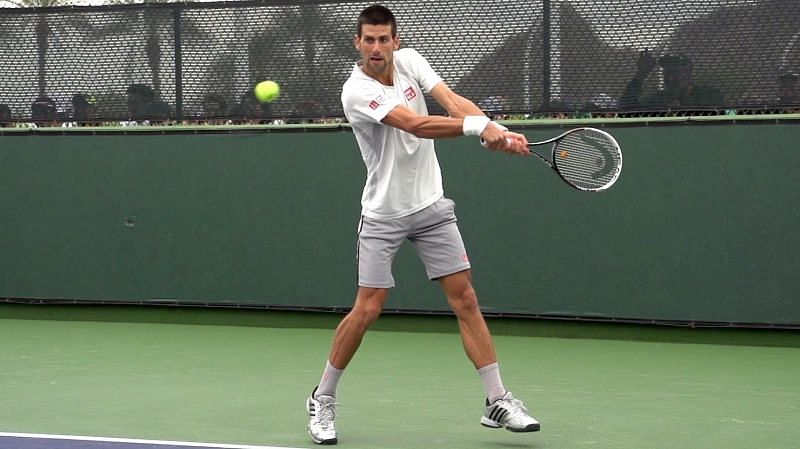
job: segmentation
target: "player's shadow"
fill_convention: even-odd
[[[483,442],[487,448],[490,447],[496,448],[500,447],[507,448],[529,448],[527,449],[535,448],[544,447],[544,442],[514,442],[491,440],[487,440]]]

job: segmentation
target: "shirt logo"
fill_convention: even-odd
[[[375,99],[371,101],[368,105],[371,109],[376,110],[385,100],[383,96],[382,95],[378,95]]]
[[[407,100],[411,100],[416,97],[417,94],[413,88],[414,87],[408,87],[404,92],[405,96]]]

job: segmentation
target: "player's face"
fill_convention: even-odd
[[[392,37],[392,28],[390,24],[380,25],[376,25],[362,24],[361,36],[356,36],[355,41],[355,46],[360,53],[362,58],[362,69],[371,74],[383,74],[391,68],[393,59],[393,51],[399,47],[399,39],[396,35]]]

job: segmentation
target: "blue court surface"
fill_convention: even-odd
[[[297,449],[294,448],[267,446],[237,445],[202,443],[170,441],[143,440],[81,436],[31,434],[15,433],[0,433],[0,449],[180,449],[195,448],[242,449]]]

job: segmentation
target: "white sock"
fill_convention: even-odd
[[[498,363],[494,362],[477,370],[483,383],[489,403],[493,403],[504,396],[506,392],[500,376],[499,367]]]
[[[328,360],[321,380],[315,394],[317,398],[321,395],[325,395],[335,397],[339,380],[344,370],[341,370],[333,367]]]

